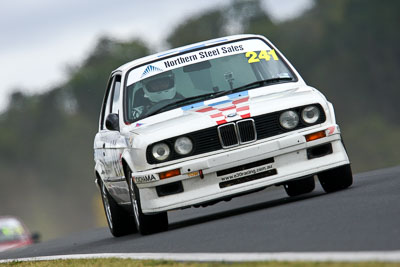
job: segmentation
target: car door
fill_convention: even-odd
[[[114,77],[112,75],[108,82],[106,91],[104,97],[100,115],[99,124],[99,130],[95,137],[94,142],[94,151],[95,169],[97,173],[101,176],[102,180],[107,181],[109,175],[107,169],[105,165],[105,136],[108,132],[105,126],[105,120],[106,116],[110,113],[110,104],[112,92],[111,88],[112,88],[113,81]]]
[[[106,128],[106,124],[107,116],[112,113],[120,115],[121,81],[121,74],[114,74],[110,79],[105,98],[104,97],[103,107],[99,124],[99,131],[95,139],[95,155],[97,155],[101,171],[101,177],[109,192],[117,201],[122,202],[130,201],[122,166],[121,157],[123,151],[126,147],[126,142],[124,137],[116,130],[110,130]]]

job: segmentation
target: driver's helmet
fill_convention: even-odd
[[[153,76],[142,81],[144,87],[144,91],[145,95],[150,101],[154,102],[158,102],[162,100],[175,98],[176,92],[174,78],[174,74],[170,71],[168,71],[163,73]]]

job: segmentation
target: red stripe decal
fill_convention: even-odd
[[[237,112],[248,110],[249,110],[249,106],[245,106],[237,108]]]
[[[219,111],[225,111],[233,109],[237,108],[236,107],[234,104],[233,106],[231,106],[223,108],[219,108]]]
[[[249,97],[245,97],[247,98],[244,98],[237,100],[234,101],[231,103],[235,105],[240,103],[247,102],[249,99]]]
[[[250,113],[246,113],[248,114],[240,115],[243,119],[245,118],[249,118],[250,117]]]
[[[216,122],[218,125],[223,124],[228,122],[225,120],[219,120],[221,121],[216,121]]]
[[[208,108],[204,108],[196,111],[197,112],[201,112],[202,113],[207,112],[212,110],[216,110],[212,107],[206,107]]]
[[[216,118],[219,117],[224,116],[222,112],[217,113],[209,116],[212,118]]]

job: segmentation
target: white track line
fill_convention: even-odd
[[[76,259],[120,258],[123,259],[146,260],[165,260],[178,261],[201,262],[239,262],[262,261],[297,261],[338,262],[364,262],[368,261],[381,262],[400,262],[400,250],[398,251],[382,251],[360,252],[290,252],[268,253],[113,253],[91,254],[60,255],[54,256],[48,256],[0,260],[0,263],[7,263],[15,261],[38,261]]]

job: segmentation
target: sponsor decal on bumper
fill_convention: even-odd
[[[149,175],[134,176],[132,177],[137,185],[138,184],[139,184],[152,182],[160,180],[157,174],[147,174]]]
[[[233,173],[220,177],[221,181],[228,181],[249,176],[260,173],[268,171],[273,169],[273,163],[266,165],[240,171]]]

